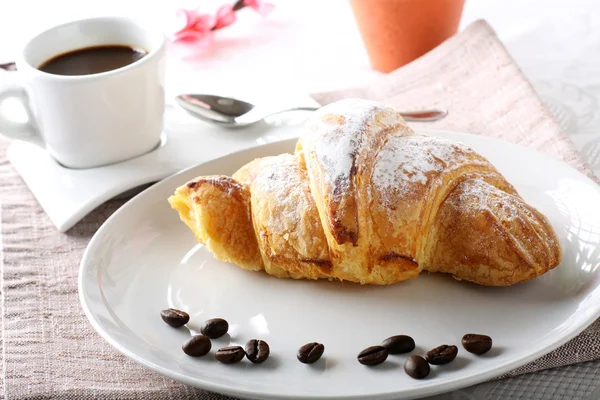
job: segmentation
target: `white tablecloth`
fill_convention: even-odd
[[[277,6],[273,14],[265,20],[250,10],[240,12],[238,21],[227,29],[217,32],[215,46],[206,54],[193,60],[169,59],[167,77],[167,96],[182,92],[217,92],[221,94],[277,96],[279,92],[300,93],[322,91],[367,83],[379,75],[370,69],[347,0],[309,0],[297,1],[271,0]],[[477,19],[484,18],[492,25],[510,52],[596,172],[600,177],[600,4],[598,0],[467,0],[461,26],[465,26]],[[26,38],[44,28],[73,19],[102,15],[123,15],[148,19],[167,30],[173,21],[175,9],[182,6],[193,7],[197,2],[173,1],[109,0],[93,2],[77,0],[5,0],[0,3],[0,63],[14,59]],[[600,399],[600,361],[561,368],[480,385],[432,398],[437,400],[446,399],[484,400],[507,399]],[[225,1],[202,1],[202,6],[209,12]],[[9,76],[0,73],[0,83]]]

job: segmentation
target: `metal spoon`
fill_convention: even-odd
[[[288,107],[279,105],[269,106],[262,106],[256,105],[240,100],[233,98],[202,94],[184,94],[176,97],[175,102],[186,111],[192,115],[205,121],[222,125],[228,127],[241,127],[250,125],[262,120],[268,116],[287,111],[295,111],[299,110],[314,111],[319,107]],[[435,121],[445,117],[448,111],[433,109],[410,112],[399,112],[406,121],[423,122]]]

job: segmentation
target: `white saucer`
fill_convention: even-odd
[[[526,148],[485,137],[449,132],[423,131],[462,142],[490,159],[527,201],[547,216],[558,235],[564,255],[560,266],[535,280],[509,287],[485,287],[458,281],[440,274],[424,274],[416,279],[383,287],[324,281],[314,282],[279,279],[215,260],[211,253],[200,245],[166,200],[178,186],[199,175],[230,174],[253,158],[293,151],[295,140],[264,145],[198,165],[157,183],[125,204],[107,220],[91,240],[82,260],[79,278],[79,294],[84,309],[94,328],[119,351],[144,366],[181,382],[221,393],[255,399],[356,399],[367,400],[408,399],[450,391],[490,379],[542,356],[572,338],[600,316],[600,254],[597,249],[600,236],[600,188],[583,174],[555,159]],[[416,380],[407,377],[402,367],[407,355],[390,356],[383,364],[370,368],[357,363],[357,352],[394,334],[409,334],[417,341],[416,355],[442,344],[458,344],[460,354],[450,365],[434,367],[428,379]],[[207,318],[224,317],[230,322],[229,334],[214,341],[210,355],[191,359],[180,348]],[[265,364],[253,365],[248,360],[229,366],[218,363],[213,356],[219,347],[244,343],[252,337],[268,341],[272,354]],[[482,357],[467,353],[459,343],[465,333],[488,333],[494,340],[494,349]],[[325,344],[325,357],[314,365],[304,365],[295,360],[298,347],[313,340]],[[171,306],[188,312],[192,318],[186,328],[173,329],[160,320],[159,311]]]
[[[308,113],[304,112],[286,113],[271,117],[264,122],[239,130],[224,129],[198,120],[173,107],[167,107],[165,114],[165,129],[161,143],[155,150],[142,156],[119,163],[91,169],[71,169],[61,166],[44,150],[27,142],[15,141],[8,147],[8,158],[17,171],[22,177],[42,207],[59,231],[65,232],[95,208],[110,199],[131,189],[160,180],[178,171],[196,164],[207,161],[232,152],[258,145],[277,141],[297,136]],[[313,101],[305,100],[306,105],[318,105]],[[279,129],[284,124],[287,129]]]

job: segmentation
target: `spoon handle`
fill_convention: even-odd
[[[400,112],[405,121],[412,122],[430,122],[439,120],[445,117],[449,113],[445,110],[431,109],[433,110],[425,110],[410,112]]]
[[[448,113],[446,110],[432,109],[431,110],[411,111],[403,111],[399,112],[402,116],[407,122],[430,122],[439,120],[445,117]],[[319,107],[293,107],[295,108],[286,111],[315,111],[319,109]]]

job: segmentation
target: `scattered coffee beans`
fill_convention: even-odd
[[[269,345],[265,341],[254,339],[248,341],[245,347],[246,357],[253,363],[259,364],[265,361],[269,357],[270,351]]]
[[[387,338],[380,344],[387,349],[389,354],[398,354],[410,352],[415,349],[415,344],[414,340],[410,336],[404,335],[398,335]]]
[[[458,351],[457,346],[451,345],[442,345],[433,349],[426,353],[426,359],[429,364],[436,365],[441,365],[449,363],[455,359],[457,355]]]
[[[365,349],[358,354],[357,359],[361,364],[371,366],[380,364],[386,360],[388,356],[388,351],[385,347],[381,346],[372,346]]]
[[[463,336],[461,343],[466,351],[478,355],[484,354],[490,350],[492,346],[492,339],[490,336],[478,334],[467,334]]]
[[[189,322],[190,316],[185,312],[177,309],[169,308],[160,312],[161,317],[164,322],[173,327],[177,328],[182,326]]]
[[[182,349],[187,355],[194,357],[198,357],[206,355],[210,350],[212,346],[211,342],[209,338],[203,335],[196,335],[191,337],[188,341],[183,344]]]
[[[430,365],[442,365],[452,362],[458,354],[458,346],[450,345],[441,345],[427,352],[425,358],[417,355],[412,355],[404,362],[404,371],[413,378],[420,379],[427,377],[430,372]],[[415,349],[415,342],[412,337],[405,335],[396,335],[387,338],[378,346],[372,346],[365,349],[358,354],[357,359],[362,365],[373,366],[383,363],[387,359],[389,354],[396,354],[409,353]],[[212,346],[211,339],[216,339],[228,332],[229,324],[225,319],[219,318],[206,320],[201,328],[201,335],[194,335],[182,345],[183,352],[192,357],[200,357],[209,353]],[[225,364],[232,364],[240,362],[246,356],[251,363],[259,364],[265,362],[270,356],[270,347],[264,340],[252,339],[247,342],[244,349],[240,346],[230,346],[219,349],[215,355],[216,359]],[[492,347],[492,337],[481,334],[464,334],[461,343],[465,350],[476,355],[486,354]],[[307,364],[316,363],[322,356],[325,349],[323,344],[315,342],[304,344],[297,352],[297,357],[300,362]],[[177,328],[189,323],[190,317],[188,313],[172,308],[160,311],[161,317],[166,324]]]
[[[304,345],[298,350],[297,357],[299,361],[306,364],[310,364],[314,363],[320,359],[324,352],[324,345],[320,343],[315,342],[311,342]]]
[[[217,351],[215,356],[217,360],[225,364],[232,364],[240,362],[244,358],[245,354],[244,349],[240,346],[229,346],[220,349]]]
[[[222,336],[227,332],[229,327],[228,323],[225,319],[219,318],[214,318],[208,320],[204,322],[203,326],[201,328],[201,333],[209,338],[214,339],[218,338]]]
[[[423,357],[416,355],[412,355],[405,361],[404,365],[404,369],[406,373],[410,376],[415,379],[420,379],[424,378],[428,376],[430,372],[430,367],[427,361]]]

